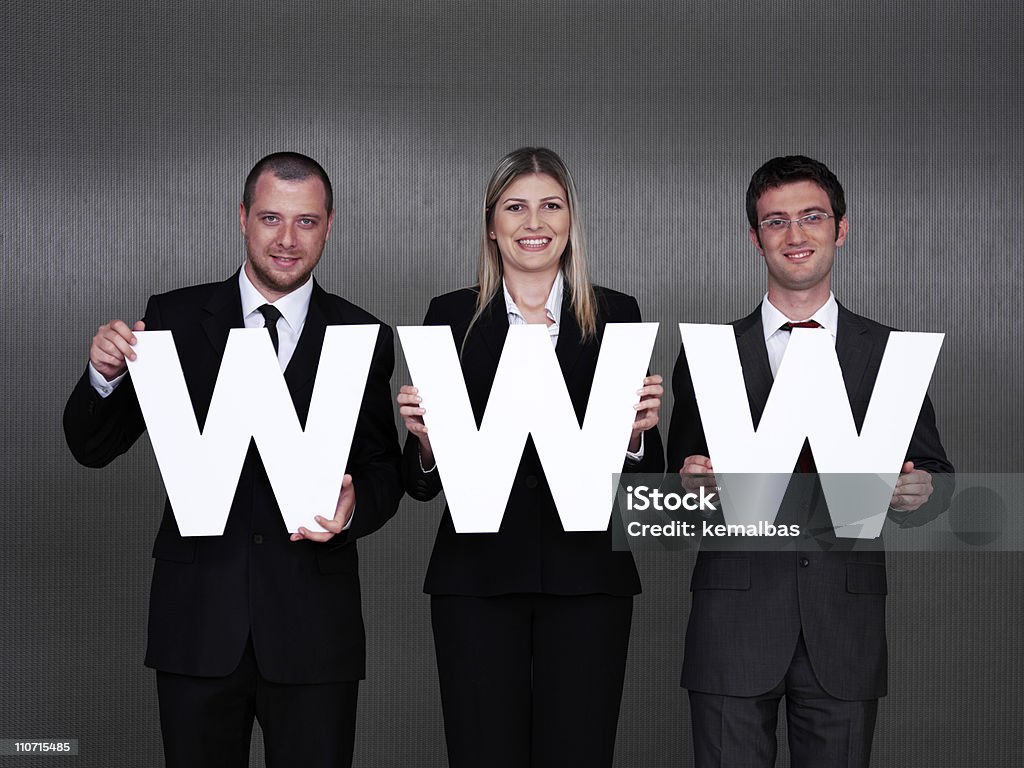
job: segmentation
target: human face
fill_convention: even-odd
[[[845,216],[840,221],[837,235],[834,220],[829,220],[818,230],[803,228],[792,222],[784,232],[775,233],[760,231],[751,228],[749,237],[764,257],[768,273],[769,298],[778,293],[815,295],[822,294],[827,297],[836,249],[844,244],[848,230],[848,222]],[[833,213],[826,191],[813,181],[805,180],[786,184],[766,190],[757,201],[758,222],[772,218],[795,219],[813,212]]]
[[[504,190],[494,205],[488,236],[495,241],[501,256],[504,273],[551,273],[553,278],[560,265],[560,259],[567,246],[571,222],[567,193],[558,181],[546,174],[524,174],[514,179]]]
[[[246,274],[255,287],[268,301],[273,302],[303,285],[318,262],[330,231],[333,216],[326,211],[326,191],[322,181],[314,176],[301,180],[281,180],[270,171],[264,171],[256,181],[252,203],[248,212],[240,205],[240,224],[247,251]]]

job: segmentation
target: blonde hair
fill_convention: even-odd
[[[488,305],[501,289],[503,272],[501,256],[496,242],[488,236],[495,205],[503,192],[519,176],[531,174],[543,174],[551,177],[565,189],[570,216],[570,229],[568,243],[560,259],[560,267],[571,298],[571,307],[584,340],[595,337],[597,329],[596,299],[587,268],[585,243],[578,195],[570,173],[560,157],[550,149],[535,147],[524,147],[507,154],[497,165],[487,185],[482,220],[478,278],[479,290],[476,308],[467,331],[467,336]]]

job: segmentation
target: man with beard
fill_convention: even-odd
[[[395,513],[400,496],[399,451],[388,386],[394,360],[392,329],[381,324],[334,519],[316,518],[323,530],[288,534],[256,445],[251,440],[223,536],[182,538],[168,502],[155,543],[146,665],[156,669],[162,736],[168,766],[247,766],[253,718],[261,724],[269,766],[348,766],[352,758],[358,682],[364,675],[365,651],[355,540],[376,530]],[[380,323],[371,314],[324,290],[311,277],[330,232],[333,215],[331,182],[321,165],[297,153],[277,153],[261,159],[246,178],[239,216],[247,254],[242,268],[224,282],[188,287],[150,298],[143,320],[131,327],[119,319],[102,325],[93,338],[88,368],[71,395],[63,415],[67,441],[76,459],[88,466],[104,466],[130,447],[146,428],[125,360],[136,359],[134,330],[171,330],[200,428],[205,422],[230,328],[267,328],[301,423],[305,423],[327,325]]]

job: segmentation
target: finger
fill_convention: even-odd
[[[95,349],[90,359],[97,368],[102,367],[108,367],[120,369],[124,367],[124,357],[108,353],[100,349]]]
[[[664,388],[660,385],[649,385],[637,390],[636,394],[640,395],[642,397],[650,396],[651,395],[660,396],[664,394]]]
[[[136,360],[137,356],[132,346],[136,342],[136,338],[133,334],[129,340],[119,336],[108,337],[107,341],[119,352],[123,359]]]
[[[415,394],[403,393],[396,396],[396,401],[401,404],[408,405],[415,405],[422,402],[422,398]]]
[[[119,336],[132,344],[135,344],[137,340],[133,333],[132,329],[123,320],[114,320],[109,324],[109,328]]]
[[[351,475],[346,473],[343,477],[341,492],[339,496],[339,502],[335,514],[336,518],[344,508],[346,521],[349,512],[355,500],[355,493],[353,479]]]
[[[933,491],[932,485],[927,484],[914,484],[908,486],[898,487],[895,492],[904,497],[912,497],[910,496],[925,497],[930,496]]]
[[[340,533],[343,528],[343,523],[337,519],[328,519],[321,516],[315,516],[315,521],[327,531],[333,534]]]
[[[141,320],[137,320],[133,326],[133,331],[145,331],[145,323]]]
[[[313,532],[303,527],[299,527],[299,532],[300,538],[318,542],[324,542],[328,541],[334,537],[335,533],[319,532]],[[294,538],[291,540],[300,540]]]
[[[660,398],[654,397],[644,399],[633,406],[638,411],[643,411],[653,409],[660,409],[661,402]]]
[[[906,461],[900,470],[901,474],[906,474],[914,471],[914,463],[911,461]]]
[[[131,345],[135,339],[134,335],[129,334],[132,341],[124,337],[110,328],[105,329],[101,328],[94,340],[94,346],[99,349],[113,355],[119,362],[125,358],[134,359],[134,352]]]
[[[663,382],[663,377],[658,374],[653,374],[646,377],[643,382],[643,386],[654,385],[661,385]]]
[[[415,386],[409,385],[402,385],[399,390],[402,395],[418,395],[418,390]]]
[[[914,486],[923,486],[932,487],[932,478],[928,473],[920,471],[916,471],[911,473],[900,475],[894,487],[901,489]]]
[[[654,412],[638,413],[633,425],[632,430],[635,432],[649,429],[658,423],[657,411]]]

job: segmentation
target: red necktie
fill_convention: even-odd
[[[809,443],[805,440],[803,447],[799,456],[796,469],[801,473],[808,473],[815,472],[816,469],[810,448]],[[815,320],[808,320],[799,322],[787,322],[780,326],[780,330],[791,331],[795,328],[822,328],[821,324]]]
[[[808,321],[794,322],[787,322],[780,326],[780,330],[791,331],[795,328],[822,328],[821,324],[815,320],[806,320]]]

